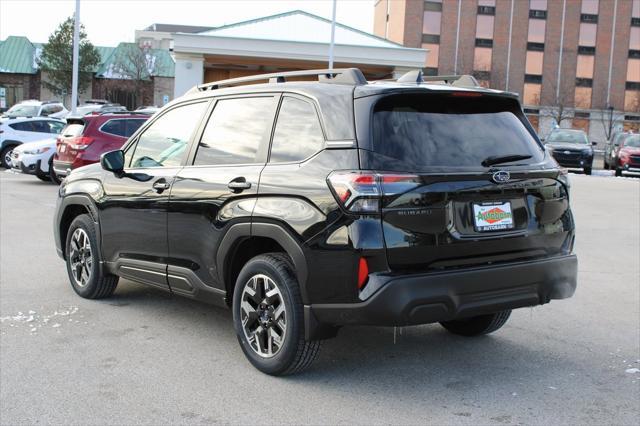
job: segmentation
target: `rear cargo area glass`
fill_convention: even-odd
[[[484,159],[494,156],[517,155],[531,155],[529,159],[504,164],[509,165],[539,163],[543,158],[543,150],[524,124],[515,100],[488,96],[464,97],[451,93],[437,94],[394,95],[381,99],[375,106],[373,116],[373,151],[380,156],[381,163],[416,171],[427,171],[432,168],[458,168],[478,170],[487,169],[480,164]]]

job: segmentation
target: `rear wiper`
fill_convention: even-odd
[[[488,157],[481,162],[482,166],[487,167],[492,165],[506,163],[520,160],[524,160],[528,159],[532,157],[532,155],[513,154],[515,155],[496,156],[492,156]]]

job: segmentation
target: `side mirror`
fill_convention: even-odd
[[[591,144],[592,146],[596,146],[597,144],[597,142],[596,141],[592,141]]]
[[[543,137],[541,137],[540,140],[542,143],[545,143],[545,138]]]
[[[121,177],[124,172],[124,152],[121,150],[116,150],[101,154],[100,163],[102,168],[107,171],[113,172],[116,176]]]

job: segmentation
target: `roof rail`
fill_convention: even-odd
[[[424,76],[422,70],[418,69],[416,70],[412,70],[406,73],[396,80],[400,83],[411,83],[420,84],[426,82],[440,84],[445,84],[460,87],[477,87],[480,85],[472,75],[454,75],[432,76]]]
[[[319,82],[350,85],[362,85],[368,83],[360,70],[356,68],[346,68],[344,69],[333,69],[311,70],[296,71],[264,74],[230,79],[198,85],[188,91],[188,94],[196,93],[200,91],[215,90],[224,87],[265,80],[271,83],[282,83],[286,82],[287,78],[294,77],[317,76]]]
[[[100,116],[105,115],[151,115],[148,113],[137,111],[106,111],[102,112],[98,111],[97,112],[96,114],[87,114],[90,115],[96,115]]]

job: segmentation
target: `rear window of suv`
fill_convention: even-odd
[[[373,150],[379,157],[377,163],[391,170],[427,171],[441,169],[483,169],[482,162],[489,157],[511,155],[527,155],[531,158],[501,165],[530,164],[542,162],[544,155],[541,147],[522,121],[523,117],[515,100],[479,95],[461,96],[454,93],[394,95],[383,98],[375,106],[373,116]]]

